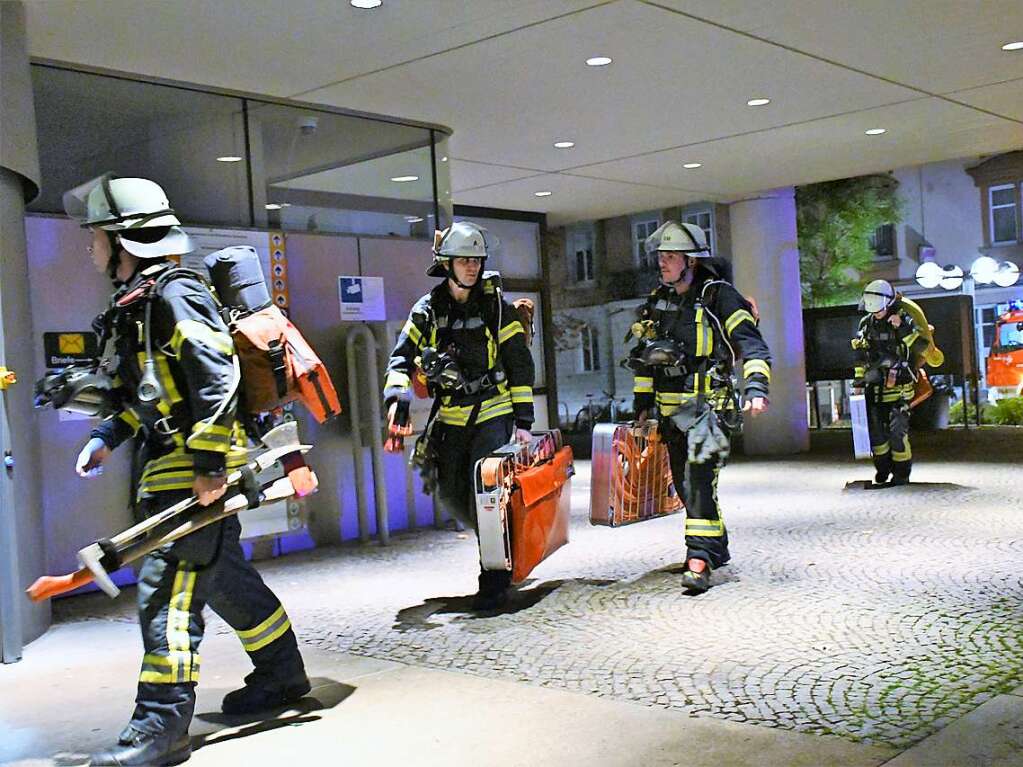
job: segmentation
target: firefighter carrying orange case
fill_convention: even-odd
[[[478,461],[474,472],[481,562],[484,569],[511,571],[513,585],[523,582],[535,567],[568,541],[571,487],[571,478],[574,473],[573,455],[570,447],[562,446],[560,430],[535,433],[533,441],[527,445],[505,445]]]
[[[673,485],[666,448],[659,438],[656,421],[648,421],[642,424],[597,424],[593,431],[592,444],[590,518],[591,524],[616,527],[684,511],[684,505]]]

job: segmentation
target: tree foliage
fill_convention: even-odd
[[[812,184],[796,188],[797,225],[803,298],[805,307],[817,307],[851,302],[859,298],[864,273],[871,269],[876,256],[869,240],[877,228],[888,223],[895,224],[901,220],[901,203],[896,191],[898,183],[892,176],[874,175]]]

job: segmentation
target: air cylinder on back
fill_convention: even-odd
[[[261,267],[259,256],[255,249],[249,246],[231,246],[208,255],[203,259],[222,305],[245,314],[255,312],[270,306],[272,302]]]

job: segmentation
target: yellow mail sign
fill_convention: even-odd
[[[85,339],[84,334],[78,333],[63,333],[59,335],[58,345],[60,354],[80,354],[85,353]]]

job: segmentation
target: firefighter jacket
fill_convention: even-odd
[[[430,393],[437,398],[437,418],[442,423],[455,426],[467,426],[512,414],[518,428],[530,429],[534,419],[533,400],[534,362],[526,341],[524,329],[513,306],[504,300],[495,273],[484,273],[472,290],[466,303],[460,304],[452,298],[446,280],[417,301],[400,333],[389,362],[384,392],[385,402],[411,399],[410,381],[424,350],[431,349],[448,354],[468,387],[453,389],[430,385]]]
[[[717,411],[734,408],[732,377],[741,359],[746,398],[767,397],[770,383],[770,352],[758,329],[751,304],[728,282],[711,278],[702,279],[698,276],[687,292],[679,295],[672,287],[661,286],[652,292],[639,312],[645,341],[673,340],[684,358],[683,364],[670,366],[634,364],[634,408],[636,413],[651,410],[655,402],[663,416],[670,416],[685,402],[695,398],[699,392]]]
[[[865,386],[871,389],[883,403],[913,399],[919,358],[929,346],[929,340],[922,336],[913,319],[897,300],[883,319],[877,319],[870,313],[861,319],[856,337],[852,339],[852,345],[857,353],[857,362],[854,372],[854,385]],[[894,315],[900,318],[899,328],[893,327],[889,319]]]
[[[101,422],[91,433],[113,449],[130,436],[144,437],[146,461],[139,481],[138,496],[165,490],[190,489],[196,473],[215,475],[244,465],[247,453],[245,430],[236,417],[240,371],[236,361],[233,341],[209,288],[196,276],[183,269],[167,280],[155,294],[153,280],[175,266],[170,261],[143,262],[134,276],[115,293],[101,321],[112,335],[117,362],[115,382],[122,396],[123,410]],[[162,393],[155,403],[142,403],[136,395],[146,361],[146,333],[151,333],[152,354]],[[146,322],[146,304],[151,304],[149,326]]]

